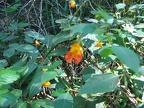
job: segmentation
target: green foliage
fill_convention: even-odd
[[[140,66],[140,62],[138,56],[131,50],[127,48],[118,46],[114,46],[112,47],[114,51],[114,52],[118,58],[130,68],[134,71],[137,72],[139,71]]]
[[[118,76],[110,74],[98,74],[100,75],[95,75],[88,79],[86,82],[81,88],[79,92],[79,94],[91,94],[100,93],[112,91],[116,88],[119,81],[119,80]]]
[[[65,93],[60,95],[59,95],[54,104],[54,108],[59,108],[61,106],[63,108],[69,108],[67,107],[72,108],[73,108],[73,98],[69,93]]]
[[[69,0],[32,0],[28,1],[24,0],[23,1],[17,0],[2,0],[0,3],[0,10],[1,14],[0,19],[0,92],[0,107],[3,108],[79,108],[110,108],[114,107],[119,108],[142,108],[144,105],[144,95],[143,91],[144,85],[144,38],[144,26],[143,22],[144,14],[144,5],[143,1],[119,0],[116,1],[112,0],[104,1],[106,0],[75,0],[76,4],[75,8],[69,8]],[[66,62],[67,57],[65,55],[71,51],[69,50],[75,42],[79,43],[82,47],[82,61],[78,64],[74,64],[74,59],[71,64]],[[48,81],[48,85],[44,84]]]

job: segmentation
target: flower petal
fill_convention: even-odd
[[[75,64],[79,64],[82,60],[83,56],[82,58],[82,55],[79,55],[74,57],[74,62]]]
[[[82,55],[83,51],[83,50],[79,43],[77,43],[77,42],[73,44],[70,50],[70,53],[71,51],[74,57],[78,55]]]
[[[42,86],[50,86],[52,84],[48,81],[47,81],[43,83],[42,82]]]
[[[72,63],[72,61],[73,57],[71,52],[69,51],[68,51],[65,56],[64,56],[67,63]]]

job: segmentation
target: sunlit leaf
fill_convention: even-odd
[[[99,74],[97,75],[92,76],[89,80],[86,81],[86,82],[81,88],[79,92],[79,94],[89,94],[102,93],[112,91],[116,88],[119,81],[119,76],[112,74]]]
[[[125,8],[126,5],[122,3],[118,3],[120,4],[116,4],[116,8],[119,9],[117,10]]]
[[[19,71],[23,72],[25,68],[21,68],[20,70],[16,70],[8,69],[0,70],[0,86],[7,84],[8,84],[12,83],[18,79],[19,79],[20,75],[21,74],[17,72]]]
[[[61,88],[58,89],[52,93],[52,96],[57,97],[62,94],[65,93],[65,90]]]
[[[41,81],[43,82],[48,81],[53,79],[57,76],[57,72],[55,71],[46,71],[48,72],[44,72],[41,77]]]
[[[39,53],[39,52],[36,47],[33,46],[29,44],[24,44],[20,45],[15,49],[21,52],[25,52],[34,53]]]
[[[28,86],[27,90],[29,91],[29,97],[28,98],[30,99],[35,95],[42,90],[41,85],[42,87],[41,76],[41,75],[38,76],[33,78],[33,79]]]
[[[98,53],[103,57],[107,57],[108,55],[113,54],[113,51],[111,47],[107,46],[106,46],[102,48],[101,48]]]
[[[112,48],[117,57],[127,66],[135,72],[137,72],[138,74],[140,66],[140,61],[136,53],[130,49],[126,48],[127,47],[117,46],[113,46]]]
[[[78,24],[70,27],[70,29],[76,32],[82,33],[85,34],[91,33],[95,33],[97,28],[96,24],[91,24],[81,23],[83,24]]]
[[[139,69],[138,73],[142,75],[144,75],[144,66],[141,66]]]

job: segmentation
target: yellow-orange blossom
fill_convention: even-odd
[[[65,59],[67,63],[72,63],[72,62],[74,58],[74,63],[77,64],[78,64],[82,61],[83,55],[83,50],[79,43],[75,42],[71,47],[70,51],[67,52],[65,56]]]
[[[70,0],[69,5],[70,8],[75,8],[75,7],[76,4],[74,0]]]
[[[44,82],[43,81],[42,86],[50,86],[52,84],[48,81]]]

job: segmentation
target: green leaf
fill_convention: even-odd
[[[8,46],[11,48],[16,48],[20,45],[17,43],[13,43]]]
[[[95,33],[97,28],[96,24],[89,24],[81,23],[83,24],[78,24],[70,27],[70,29],[76,32],[82,33],[86,35],[86,34],[91,33]]]
[[[97,100],[93,99],[96,101],[91,100],[87,100],[86,103],[86,107],[84,108],[105,108],[105,106],[104,102],[99,103],[101,102],[97,102]]]
[[[140,38],[144,37],[144,32],[142,30],[138,30],[136,31],[137,35],[135,36],[140,37],[142,37]],[[144,25],[143,24],[143,26],[144,26]]]
[[[1,108],[5,108],[6,106],[6,108],[15,103],[16,103],[17,99],[18,98],[10,93],[3,93],[5,94],[0,94],[0,106]]]
[[[54,35],[45,35],[46,44],[48,48],[51,48],[52,46],[52,41],[54,37]]]
[[[7,60],[6,59],[2,59],[1,61],[0,59],[0,64],[2,67],[6,67],[8,64]]]
[[[25,36],[24,40],[29,43],[33,44],[34,43],[34,39],[30,37],[26,36]]]
[[[68,50],[68,48],[64,47],[60,48],[59,48],[51,52],[48,56],[63,56]]]
[[[87,80],[90,78],[95,74],[100,74],[101,72],[95,68],[93,67],[87,67],[85,68],[80,72],[84,75],[82,76],[85,82]]]
[[[40,33],[33,31],[27,31],[23,33],[26,35],[24,36],[28,36],[41,41],[45,43],[45,40],[44,35],[43,37]]]
[[[91,11],[92,14],[96,15],[97,18],[97,16],[101,18],[99,19],[103,18],[106,22],[106,23],[111,24],[112,24],[114,19],[113,16],[112,16],[105,12],[101,10],[96,10],[98,11]],[[104,26],[105,24],[105,23],[103,24]]]
[[[40,107],[47,108],[54,108],[53,103],[53,101],[44,99],[38,99],[40,100],[35,100],[31,103],[30,104],[35,108],[42,108]]]
[[[117,75],[111,74],[100,74],[92,76],[88,81],[87,79],[87,81],[81,88],[79,92],[79,94],[89,94],[102,93],[112,91],[116,88],[119,81],[119,77]]]
[[[0,91],[0,95],[3,94],[7,93],[9,90],[7,89],[0,88],[1,90]]]
[[[119,9],[117,10],[125,8],[126,5],[122,3],[118,3],[120,4],[116,4],[116,8]]]
[[[80,72],[84,75],[88,74],[92,74],[95,73],[95,69],[91,67],[86,67]]]
[[[93,101],[86,101],[86,107],[84,108],[96,108],[96,103]]]
[[[73,98],[69,93],[65,93],[63,94],[62,94],[58,97],[54,103],[54,108],[61,108],[59,107],[64,108],[73,108]]]
[[[97,39],[95,34],[89,34],[85,36],[82,38],[82,40],[83,42],[86,47],[87,47],[93,54],[95,50],[97,50],[96,46],[95,48],[96,42]]]
[[[58,76],[62,77],[66,77],[67,75],[64,70],[60,69],[53,69],[57,72]]]
[[[20,59],[20,60],[13,65],[14,66],[9,67],[9,69],[16,70],[20,70],[25,67],[23,66],[25,65],[27,61],[27,57],[24,58]]]
[[[22,102],[18,101],[16,105],[15,104],[14,108],[28,108],[27,102]]]
[[[29,92],[29,96],[28,99],[30,99],[35,95],[42,90],[41,85],[42,87],[41,79],[41,75],[37,75],[39,76],[33,78],[33,79],[28,86],[28,88],[27,88]]]
[[[137,16],[137,18],[141,18],[144,19],[144,16]]]
[[[4,70],[0,70],[0,86],[7,84],[8,84],[12,83],[18,79],[19,79],[20,76],[19,75],[17,72],[17,70],[5,69]]]
[[[117,57],[127,66],[135,72],[137,72],[138,74],[140,66],[140,61],[136,53],[130,49],[120,46],[113,46],[112,48]]]
[[[9,30],[14,31],[16,31],[18,28],[18,22],[14,22],[9,28]]]
[[[21,52],[25,52],[34,53],[39,53],[39,52],[36,47],[33,46],[29,44],[24,44],[20,45],[15,49]]]
[[[131,10],[144,8],[144,4],[134,4],[136,5],[132,5],[129,9],[129,12]]]
[[[63,31],[59,33],[52,39],[52,43],[53,47],[60,43],[64,42],[65,41],[70,40],[74,38],[75,38],[76,34],[73,32],[67,31]]]
[[[15,89],[10,92],[10,93],[14,95],[18,98],[22,96],[22,90],[16,89]]]
[[[75,96],[77,97],[74,97],[74,108],[85,108],[86,106],[86,101],[83,97],[79,96]],[[89,108],[91,108],[90,106]]]
[[[14,12],[17,8],[18,10],[18,7],[22,4],[15,4],[13,5],[12,5],[4,10],[6,12]]]
[[[62,61],[60,60],[55,62],[51,65],[53,66],[51,67],[56,68],[62,64]]]
[[[48,81],[53,79],[58,75],[56,71],[46,71],[45,73],[44,71],[41,77],[41,81],[43,82]]]
[[[140,88],[144,87],[144,80],[138,79],[134,79],[135,84],[136,83],[139,88]],[[143,78],[144,78],[144,77],[143,76]]]
[[[99,50],[98,53],[99,54],[103,57],[107,57],[108,55],[113,54],[113,52],[112,48],[108,46],[105,46]]]
[[[0,40],[4,40],[6,38],[7,34],[3,32],[0,32]]]
[[[24,75],[21,79],[20,83],[22,84],[23,82],[24,81],[28,78],[31,73],[35,70],[38,65],[38,64],[31,61],[30,62],[29,61],[25,67],[27,68],[25,72],[24,71]]]
[[[138,73],[142,75],[144,75],[144,66],[141,66],[139,69]]]
[[[65,90],[61,88],[58,89],[52,93],[52,96],[57,97],[63,93],[65,93]]]
[[[70,21],[67,19],[58,19],[54,22],[61,24],[66,24]]]
[[[21,21],[18,25],[19,28],[23,28],[29,26],[31,24],[23,22],[22,23]]]
[[[141,24],[135,25],[135,28],[140,29],[144,28],[144,23],[139,23]]]
[[[5,50],[4,49],[3,55],[9,58],[10,57],[14,55],[15,53],[15,49],[13,48],[9,48]]]

